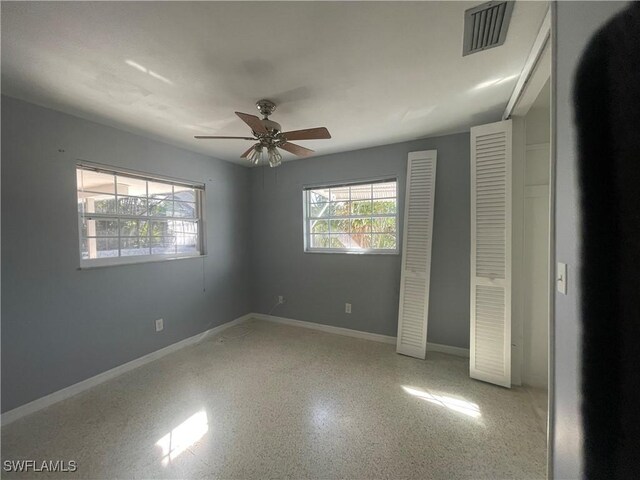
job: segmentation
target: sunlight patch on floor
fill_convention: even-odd
[[[414,387],[402,386],[404,391],[414,396],[434,404],[442,406],[450,410],[458,412],[473,418],[480,418],[481,414],[479,406],[473,402],[445,395],[431,393]]]
[[[189,447],[205,435],[208,431],[208,419],[205,410],[200,410],[172,430],[156,442],[156,445],[162,449],[162,465],[167,466]]]

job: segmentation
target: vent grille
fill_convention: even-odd
[[[498,2],[495,1],[486,3],[465,11],[463,50],[463,56],[499,46],[503,44],[506,38],[509,23],[513,6],[513,1],[506,1]]]

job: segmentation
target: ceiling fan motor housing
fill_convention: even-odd
[[[281,125],[278,123],[274,121],[265,118],[261,120],[262,123],[267,130],[272,134],[279,133],[281,130]]]

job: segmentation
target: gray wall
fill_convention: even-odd
[[[273,309],[273,315],[388,335],[396,336],[400,278],[401,255],[358,255],[303,253],[303,213],[302,190],[304,185],[347,180],[368,179],[392,175],[398,177],[400,230],[402,225],[407,157],[409,151],[434,149],[438,151],[428,337],[429,342],[469,348],[469,275],[470,233],[469,134],[465,133],[288,162],[278,169],[252,169],[252,267],[254,312],[269,313],[280,295],[285,295],[286,303]],[[352,314],[344,314],[345,302],[352,303]]]
[[[2,109],[2,411],[6,411],[247,313],[250,306],[248,283],[249,267],[247,254],[250,228],[248,191],[250,170],[244,168],[3,96]],[[101,268],[79,271],[75,167],[76,158],[206,183],[207,258]],[[155,334],[154,319],[164,318],[164,332]]]
[[[552,454],[554,479],[572,479],[581,477],[582,434],[580,412],[580,359],[579,354],[580,328],[579,305],[580,290],[578,281],[580,269],[579,215],[575,137],[573,118],[572,95],[573,76],[581,54],[591,36],[603,22],[627,4],[622,2],[554,2],[554,49],[552,94],[556,171],[555,240],[556,260],[568,264],[568,286],[567,295],[557,294],[555,298],[554,401],[555,414],[552,420]]]

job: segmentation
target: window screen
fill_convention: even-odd
[[[81,266],[104,265],[202,255],[203,249],[201,208],[204,192],[203,186],[176,182],[157,178],[82,165],[77,166],[77,194]]]
[[[362,183],[364,182],[327,186],[306,188],[304,192],[305,214],[305,250],[309,252],[378,253],[397,253],[398,247],[397,181],[393,179]]]

